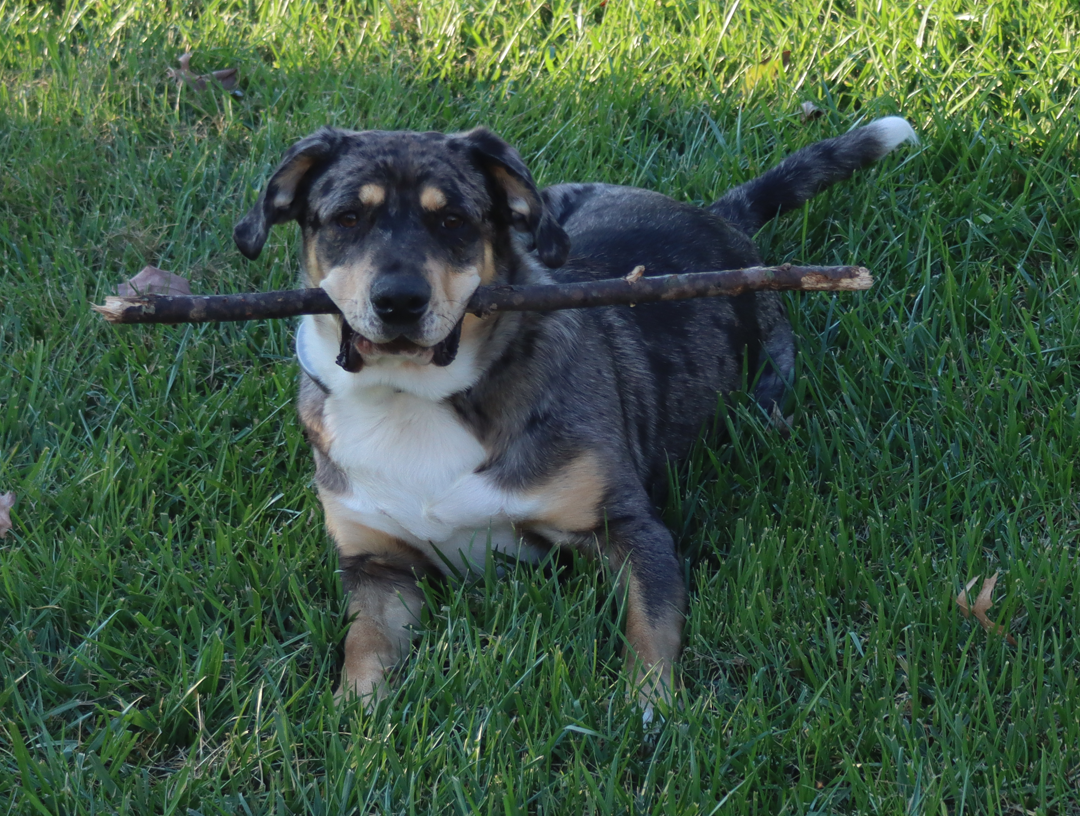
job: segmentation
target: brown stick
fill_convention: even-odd
[[[625,278],[551,285],[480,287],[471,298],[465,311],[482,316],[501,311],[545,311],[613,305],[624,305],[710,296],[733,296],[752,290],[852,291],[869,289],[874,281],[866,268],[852,266],[827,267],[819,266],[801,267],[786,265],[722,271],[674,274],[632,279],[633,273]],[[135,297],[107,297],[104,306],[93,306],[107,321],[118,324],[219,322],[291,317],[306,314],[339,314],[339,309],[322,289],[312,289],[215,296],[181,296],[147,295]]]

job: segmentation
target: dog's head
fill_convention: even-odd
[[[325,128],[292,145],[248,214],[237,224],[233,237],[244,256],[257,259],[273,225],[293,220],[300,222],[304,241],[303,262],[308,285],[323,287],[344,316],[341,365],[358,371],[364,360],[391,355],[444,366],[453,360],[468,299],[479,285],[495,282],[513,231],[529,233],[541,260],[551,268],[563,264],[569,251],[569,238],[546,212],[530,173],[515,149],[484,128],[458,134],[399,132],[356,132]]]

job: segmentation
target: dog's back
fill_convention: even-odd
[[[597,334],[608,338],[611,356],[619,361],[614,373],[627,426],[625,443],[634,451],[639,473],[654,489],[665,476],[666,459],[684,455],[717,409],[717,396],[747,386],[766,410],[780,403],[794,366],[794,341],[781,296],[774,292],[751,292],[735,297],[692,300],[590,310],[579,318],[596,325]],[[903,141],[916,138],[904,119],[892,117],[801,149],[764,174],[731,190],[709,208],[694,207],[647,190],[606,184],[564,184],[543,190],[545,205],[571,238],[570,257],[550,275],[560,282],[618,277],[643,264],[646,275],[751,267],[763,263],[750,237],[771,218],[798,207],[821,191],[884,156]],[[586,369],[595,363],[578,354]]]

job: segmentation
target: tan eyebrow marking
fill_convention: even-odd
[[[359,198],[362,204],[366,206],[373,207],[380,205],[385,199],[385,189],[381,185],[368,183],[362,186],[359,191]]]
[[[437,188],[432,186],[427,186],[421,191],[420,201],[421,205],[425,210],[432,211],[438,210],[446,206],[447,202],[445,194]]]

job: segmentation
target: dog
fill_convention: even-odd
[[[766,411],[781,404],[794,366],[794,339],[781,297],[776,292],[546,313],[498,312],[484,318],[464,313],[476,287],[497,284],[543,284],[620,277],[642,264],[649,275],[757,266],[761,262],[751,237],[766,223],[916,137],[904,118],[890,117],[807,147],[703,209],[642,189],[595,183],[560,184],[539,191],[518,151],[484,127],[462,133],[350,131],[326,127],[292,145],[233,236],[246,258],[257,259],[273,225],[297,220],[301,229],[303,285],[325,289],[342,314],[305,316],[298,327],[299,417],[314,453],[316,486],[337,552],[350,617],[339,696],[356,695],[369,704],[387,692],[387,674],[405,655],[424,600],[418,581],[474,571],[493,550],[535,560],[553,547],[574,548],[608,565],[625,597],[627,667],[647,716],[656,701],[670,699],[686,609],[686,588],[672,537],[657,515],[656,500],[666,482],[669,463],[683,457],[715,415],[719,396],[747,386]]]

